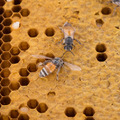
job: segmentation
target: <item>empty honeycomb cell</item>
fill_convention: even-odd
[[[8,60],[4,60],[1,64],[1,67],[4,68],[2,69],[7,68],[11,66],[11,64]]]
[[[3,43],[2,40],[0,40],[0,47]]]
[[[2,34],[4,33],[0,32],[0,38],[4,35]]]
[[[45,31],[46,36],[50,37],[54,35],[55,33],[54,29],[52,28],[47,28]]]
[[[48,109],[48,106],[44,103],[40,103],[37,107],[37,111],[41,113],[45,113]]]
[[[4,29],[3,28],[3,25],[1,23],[0,25],[0,30]]]
[[[30,13],[31,12],[27,9],[22,9],[21,12],[20,12],[23,17],[27,17]]]
[[[6,68],[2,70],[1,75],[3,78],[9,77],[10,73],[9,69]]]
[[[102,19],[98,19],[96,20],[96,24],[98,27],[102,27],[102,26],[104,23]]]
[[[14,5],[17,5],[21,3],[23,1],[21,0],[14,0],[13,4],[14,2]]]
[[[17,5],[15,5],[14,7],[13,5],[12,11],[15,12],[19,12],[21,10],[21,6]]]
[[[99,43],[96,47],[96,51],[99,52],[105,52],[106,50],[106,48],[105,44],[101,44]]]
[[[116,29],[119,29],[119,26],[115,26]]]
[[[0,120],[10,120],[9,116],[7,115],[1,115],[0,118]]]
[[[29,116],[26,114],[20,114],[20,117],[19,115],[18,120],[29,120]]]
[[[32,109],[35,109],[38,105],[38,101],[35,99],[31,99],[27,102],[27,106]]]
[[[13,20],[16,21],[20,19],[21,17],[22,16],[18,13],[15,13],[12,17]]]
[[[54,92],[50,92],[46,95],[50,97],[57,95],[56,94],[55,92]]]
[[[3,51],[9,51],[11,47],[11,44],[9,43],[4,43],[1,47]]]
[[[9,52],[4,52],[1,56],[2,59],[4,60],[8,60],[12,57],[11,56]]]
[[[102,8],[101,12],[103,15],[107,15],[111,14],[111,9],[109,7],[106,7]]]
[[[94,109],[91,107],[86,107],[83,112],[86,116],[93,116],[95,113]]]
[[[20,57],[16,55],[17,56],[12,56],[10,60],[10,61],[12,64],[16,64],[20,61]]]
[[[4,6],[5,2],[4,0],[0,0],[0,6]]]
[[[10,51],[11,54],[14,55],[18,55],[20,52],[19,48],[17,47],[12,47],[12,49]]]
[[[9,87],[10,87],[11,90],[18,90],[20,88],[20,84],[19,83],[14,81],[15,82],[11,82]]]
[[[2,7],[0,7],[0,15],[4,13],[4,8]]]
[[[0,59],[0,64],[2,61],[0,57]]]
[[[28,30],[28,35],[31,37],[35,37],[39,34],[38,33],[37,29],[33,28]]]
[[[12,24],[12,20],[8,18],[4,20],[3,23],[4,26],[10,26]]]
[[[24,51],[25,51],[30,47],[28,43],[26,42],[22,42],[19,44],[19,48]]]
[[[56,58],[55,57],[52,53],[47,53],[45,56],[52,58]]]
[[[10,117],[13,118],[17,118],[19,114],[18,110],[11,110],[9,114]]]
[[[1,85],[4,86],[8,86],[10,84],[10,80],[8,78],[4,78],[3,80],[2,78]]]
[[[67,109],[66,107],[65,114],[67,117],[75,117],[76,113],[75,109],[72,107],[68,107]]]
[[[23,76],[28,76],[29,74],[28,70],[26,69],[28,68],[21,68],[19,72],[20,75]]]
[[[96,120],[92,117],[86,117],[85,120]]]
[[[19,81],[21,86],[27,86],[29,83],[30,82],[28,78],[26,77],[22,77],[22,79],[21,77]]]
[[[104,53],[100,54],[96,54],[98,55],[96,57],[99,62],[103,62],[107,59],[107,55]]]
[[[0,48],[0,56],[2,54],[2,50]]]
[[[3,17],[1,15],[0,18],[0,24],[3,20]]]
[[[5,10],[3,15],[5,18],[13,16],[12,15],[12,11],[10,10]]]
[[[11,28],[10,27],[6,27],[3,29],[3,33],[6,34],[7,34],[11,33]]]
[[[2,39],[3,39],[4,42],[10,42],[12,39],[11,35],[4,35]]]
[[[37,70],[36,64],[32,63],[30,63],[27,67],[28,71],[31,72],[36,72]]]
[[[3,96],[1,100],[1,104],[3,105],[7,105],[10,104],[11,100],[10,97],[6,96]]]
[[[10,94],[11,90],[10,91],[9,87],[3,87],[1,90],[1,94],[2,96],[6,96]]]

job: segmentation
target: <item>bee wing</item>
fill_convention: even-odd
[[[41,59],[52,59],[52,58],[42,55],[32,55],[33,57]]]
[[[81,68],[79,66],[71,64],[72,63],[64,62],[64,64],[68,66],[71,70],[77,71],[81,71]]]

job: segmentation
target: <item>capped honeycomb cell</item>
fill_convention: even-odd
[[[65,114],[67,117],[75,117],[76,113],[75,109],[72,107],[68,107],[67,109],[66,107]]]
[[[11,44],[9,43],[4,43],[1,47],[3,51],[9,51],[11,47]]]
[[[97,54],[97,56],[96,57],[99,62],[103,62],[107,59],[107,55],[104,53],[100,53],[102,54]]]
[[[9,77],[10,73],[9,69],[6,68],[2,70],[1,75],[3,78]]]
[[[85,120],[96,120],[92,117],[86,117]]]
[[[5,18],[13,16],[12,15],[12,11],[10,10],[5,10],[3,15]]]
[[[35,109],[38,105],[38,101],[35,99],[30,99],[27,103],[28,107],[32,109]]]
[[[16,64],[20,61],[20,57],[16,55],[17,56],[12,56],[10,60],[10,61],[12,64]]]
[[[14,2],[14,5],[17,5],[21,3],[23,1],[21,0],[14,0],[13,4]]]
[[[102,26],[104,23],[105,22],[101,19],[97,19],[96,21],[96,25],[99,27],[103,27]]]
[[[29,71],[28,73],[27,68],[21,68],[19,72],[20,75],[24,77],[29,75]]]
[[[26,114],[20,114],[20,117],[19,115],[18,120],[29,120],[29,116]]]
[[[22,9],[21,12],[20,12],[23,17],[27,17],[30,13],[31,12],[27,9]]]
[[[2,69],[7,68],[11,66],[11,64],[8,60],[4,60],[1,64],[1,67],[4,68]]]
[[[19,107],[19,111],[23,113],[27,113],[29,109],[25,104],[21,104]]]
[[[0,18],[0,24],[3,20],[3,17],[1,15]]]
[[[3,32],[5,34],[7,34],[11,33],[11,28],[9,27],[4,27]]]
[[[15,5],[14,7],[13,5],[12,11],[15,12],[19,12],[21,10],[21,6],[17,5]]]
[[[26,77],[21,77],[19,81],[21,86],[27,86],[29,83],[30,82],[28,78]]]
[[[0,30],[4,29],[3,28],[3,25],[1,23],[0,25]]]
[[[19,44],[19,48],[24,51],[25,51],[30,47],[28,43],[26,42],[22,42]]]
[[[86,116],[93,116],[95,113],[94,109],[91,107],[86,107],[83,112]]]
[[[18,55],[20,52],[19,48],[17,47],[12,47],[12,49],[10,51],[11,54],[14,55]]]
[[[4,35],[2,39],[3,39],[4,42],[10,42],[12,39],[11,35]]]
[[[48,110],[48,106],[44,103],[40,103],[37,107],[37,111],[40,113],[44,113]]]
[[[10,120],[9,116],[7,115],[1,115],[0,118],[0,120]]]
[[[4,33],[0,32],[0,38],[4,35],[2,34]]]
[[[5,2],[4,0],[0,0],[0,6],[4,6]]]
[[[4,86],[8,86],[10,84],[10,80],[7,78],[3,78],[1,82],[1,85]]]
[[[99,52],[105,52],[106,50],[106,48],[105,44],[101,44],[99,43],[96,47],[96,51]]]
[[[18,82],[14,81],[12,83],[11,81],[9,88],[12,90],[18,90],[20,88],[20,84]]]
[[[3,96],[1,100],[1,104],[3,105],[7,105],[10,104],[11,100],[10,97],[6,96]]]
[[[102,8],[101,12],[103,15],[107,15],[111,14],[111,9],[109,7],[106,7]]]
[[[35,37],[39,34],[38,33],[37,29],[33,28],[28,30],[28,35],[31,37]]]
[[[54,36],[55,32],[53,28],[49,27],[51,28],[47,28],[45,31],[46,36],[50,37],[53,36]]]
[[[10,117],[13,118],[17,118],[19,114],[18,110],[11,110],[9,114]]]
[[[1,56],[2,59],[4,60],[8,60],[12,57],[11,56],[9,52],[4,52]]]
[[[6,19],[4,19],[3,24],[5,26],[10,26],[12,24],[12,20],[8,18]]]
[[[10,91],[9,87],[3,87],[1,90],[1,94],[2,96],[6,96],[10,94],[11,90]]]
[[[27,67],[28,71],[31,72],[36,72],[37,70],[36,64],[32,63],[30,63]]]
[[[4,8],[2,7],[0,7],[0,15],[4,13]]]

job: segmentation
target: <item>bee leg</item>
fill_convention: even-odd
[[[57,44],[61,43],[64,39],[63,37]]]
[[[117,15],[116,14],[116,10],[118,6],[119,8],[118,4],[114,9],[112,17],[113,16]]]
[[[75,39],[73,40],[76,40],[80,45],[81,43],[79,40]]]
[[[61,67],[62,66],[59,66],[57,71],[56,75],[57,81],[58,79],[58,75],[60,71]]]

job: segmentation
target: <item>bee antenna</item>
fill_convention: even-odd
[[[71,52],[73,56],[75,56],[72,51],[68,51]]]
[[[69,51],[65,51],[61,57],[62,59],[63,57],[64,56],[66,52],[67,52]]]

